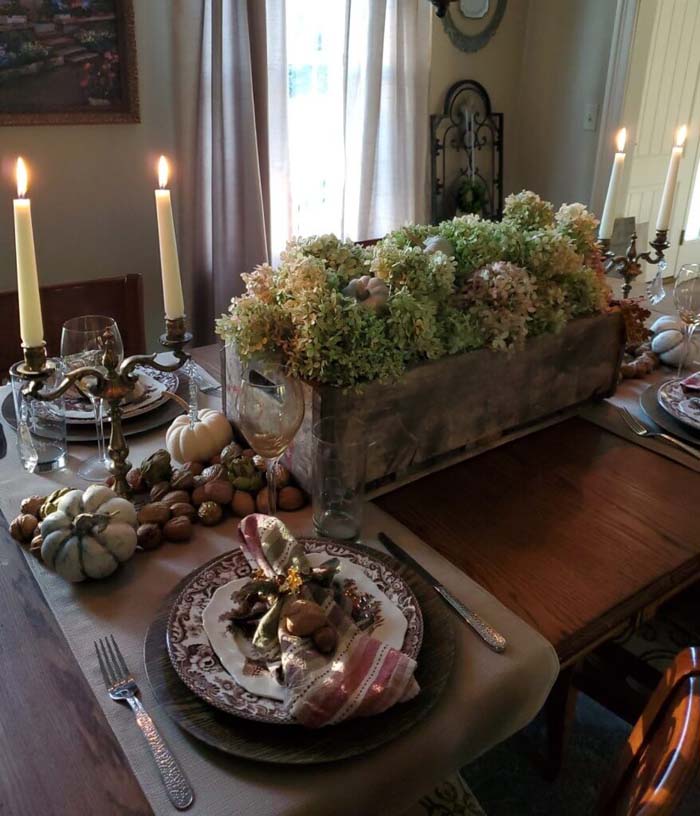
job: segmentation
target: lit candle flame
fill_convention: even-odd
[[[687,136],[688,129],[686,125],[682,125],[678,130],[676,134],[676,146],[681,148],[684,144]]]
[[[167,160],[162,154],[159,159],[158,166],[158,175],[159,185],[162,190],[167,187],[168,180],[169,176],[169,166]]]
[[[626,128],[623,128],[618,131],[616,138],[617,151],[621,153],[624,152],[626,141],[627,135]]]
[[[28,174],[25,162],[21,157],[18,157],[16,165],[16,171],[17,193],[19,198],[23,198],[26,195],[28,186]]]

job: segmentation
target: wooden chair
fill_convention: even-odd
[[[632,731],[616,768],[601,798],[598,812],[603,816],[671,816],[679,805],[700,768],[700,648],[694,647],[681,652],[666,672]]]
[[[129,274],[124,276],[42,286],[40,290],[45,339],[49,356],[57,356],[60,352],[61,327],[67,319],[81,315],[98,314],[114,318],[119,326],[126,354],[142,353],[146,350],[144,320],[142,276],[138,274]],[[21,358],[18,299],[16,291],[0,292],[0,324],[4,341],[0,346],[0,382],[7,378],[9,366]]]

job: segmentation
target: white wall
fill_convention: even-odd
[[[141,114],[141,124],[111,125],[0,127],[0,289],[16,289],[11,201],[14,190],[14,158],[23,155],[31,169],[31,197],[40,282],[51,283],[140,272],[144,279],[147,340],[154,349],[162,329],[163,312],[153,190],[156,186],[155,167],[159,152],[172,153],[174,140],[172,93],[169,67],[171,63],[170,0],[137,0],[135,4]]]
[[[523,57],[517,94],[519,101],[517,120],[516,188],[531,188],[557,205],[576,200],[587,204],[590,199],[599,131],[586,131],[583,127],[585,105],[595,104],[602,108],[616,8],[615,0],[530,0],[524,39]]]

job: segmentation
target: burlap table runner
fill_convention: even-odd
[[[290,767],[265,765],[237,759],[208,748],[181,731],[157,705],[145,676],[142,651],[146,630],[164,596],[186,575],[202,563],[234,546],[235,523],[232,519],[215,528],[199,527],[188,544],[167,544],[151,553],[139,553],[114,576],[105,581],[71,585],[49,572],[30,555],[27,559],[38,582],[156,814],[175,814],[130,710],[107,699],[92,645],[96,638],[113,633],[142,689],[143,701],[189,777],[197,798],[190,812],[199,816],[223,816],[227,814],[305,816],[362,816],[400,814],[442,778],[524,726],[542,706],[559,670],[553,646],[482,588],[376,506],[368,505],[364,530],[364,543],[374,544],[377,531],[384,530],[440,579],[455,595],[478,612],[506,636],[510,644],[504,656],[492,653],[462,624],[457,625],[457,646],[454,670],[444,694],[428,717],[399,739],[367,755],[327,766]],[[20,469],[13,430],[5,426],[9,453],[0,464],[0,507],[8,519],[15,515],[22,496],[47,493],[61,485],[86,486],[74,475],[80,461],[95,451],[93,447],[71,446],[68,470],[46,476],[30,475]],[[137,462],[164,442],[162,430],[131,439],[131,462]],[[283,517],[296,534],[312,534],[309,511]],[[8,391],[0,388],[0,400]]]
[[[695,471],[700,473],[700,461],[672,445],[660,440],[639,437],[631,431],[616,408],[624,407],[639,419],[650,431],[663,431],[645,412],[640,403],[641,396],[647,388],[664,382],[676,375],[669,369],[661,367],[643,379],[623,380],[612,397],[601,402],[588,404],[581,409],[580,414],[586,419],[630,441],[675,461]]]

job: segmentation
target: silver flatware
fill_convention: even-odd
[[[111,636],[94,642],[102,675],[109,695],[113,700],[128,703],[132,710],[154,758],[170,801],[179,810],[186,810],[194,802],[194,793],[182,770],[137,696],[139,689],[132,675],[129,671],[114,637]]]
[[[217,382],[215,378],[210,375],[203,367],[194,361],[191,361],[194,371],[195,380],[200,391],[206,394],[213,393],[220,390],[222,387],[221,383]]]
[[[700,459],[700,451],[672,436],[662,432],[655,432],[648,429],[640,420],[624,407],[618,407],[618,411],[626,424],[634,434],[642,438],[659,438],[685,452],[697,459]]]
[[[377,536],[379,540],[394,557],[398,560],[406,563],[427,581],[438,595],[452,608],[492,650],[498,653],[504,652],[507,644],[506,639],[485,621],[475,612],[467,607],[457,599],[430,573],[411,556],[384,533],[380,532]]]

